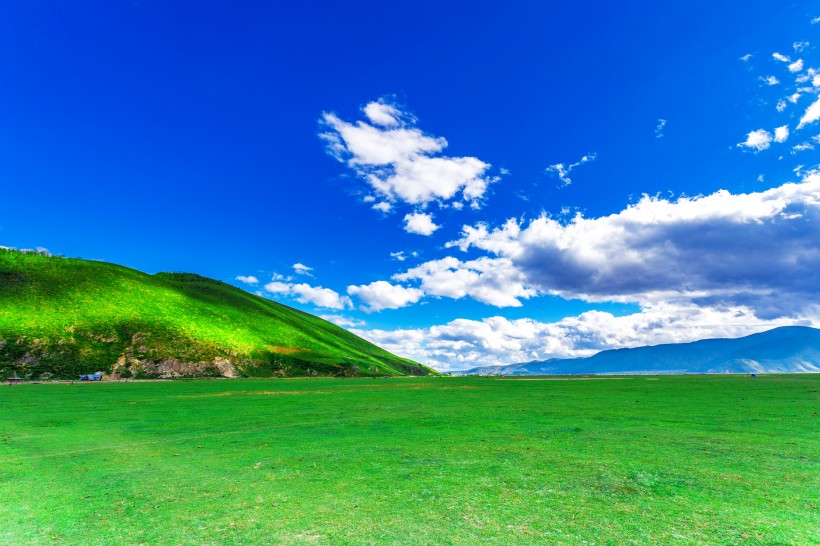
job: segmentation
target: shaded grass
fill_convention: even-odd
[[[749,377],[732,376],[634,377],[618,381],[506,381],[478,378],[256,380],[13,386],[0,389],[0,458],[4,471],[0,480],[0,543],[68,543],[325,544],[632,543],[812,544],[820,534],[818,472],[817,375]]]

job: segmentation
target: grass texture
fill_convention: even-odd
[[[477,378],[309,379],[269,379],[0,386],[0,522],[1,544],[714,544],[816,544],[820,532],[817,405],[820,375],[779,376],[677,376],[533,380]]]

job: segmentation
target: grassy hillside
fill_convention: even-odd
[[[0,249],[0,378],[16,375],[32,378],[73,378],[82,373],[101,371],[128,377],[248,375],[257,376],[427,374],[432,370],[396,356],[324,320],[205,277],[186,273],[161,273],[154,275],[107,263],[56,257]]]
[[[355,379],[290,379],[0,386],[0,465],[0,545],[165,544],[251,545],[255,544],[424,545],[554,544],[575,545],[816,545],[820,536],[820,428],[816,414],[820,374],[779,376],[678,376],[542,380],[465,378]]]

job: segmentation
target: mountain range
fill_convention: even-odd
[[[820,372],[820,329],[800,326],[787,326],[735,339],[707,339],[689,343],[667,344],[634,348],[606,350],[589,357],[568,359],[554,359],[498,366],[477,367],[449,373],[453,375],[551,375],[574,374],[642,374],[677,373],[761,373]]]

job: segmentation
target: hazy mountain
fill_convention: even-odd
[[[780,328],[736,339],[708,339],[690,343],[668,344],[627,349],[605,350],[590,357],[571,359],[555,359],[500,366],[479,367],[453,373],[453,375],[491,374],[514,375],[631,373],[757,373],[820,372],[820,330],[808,327],[793,326]]]

